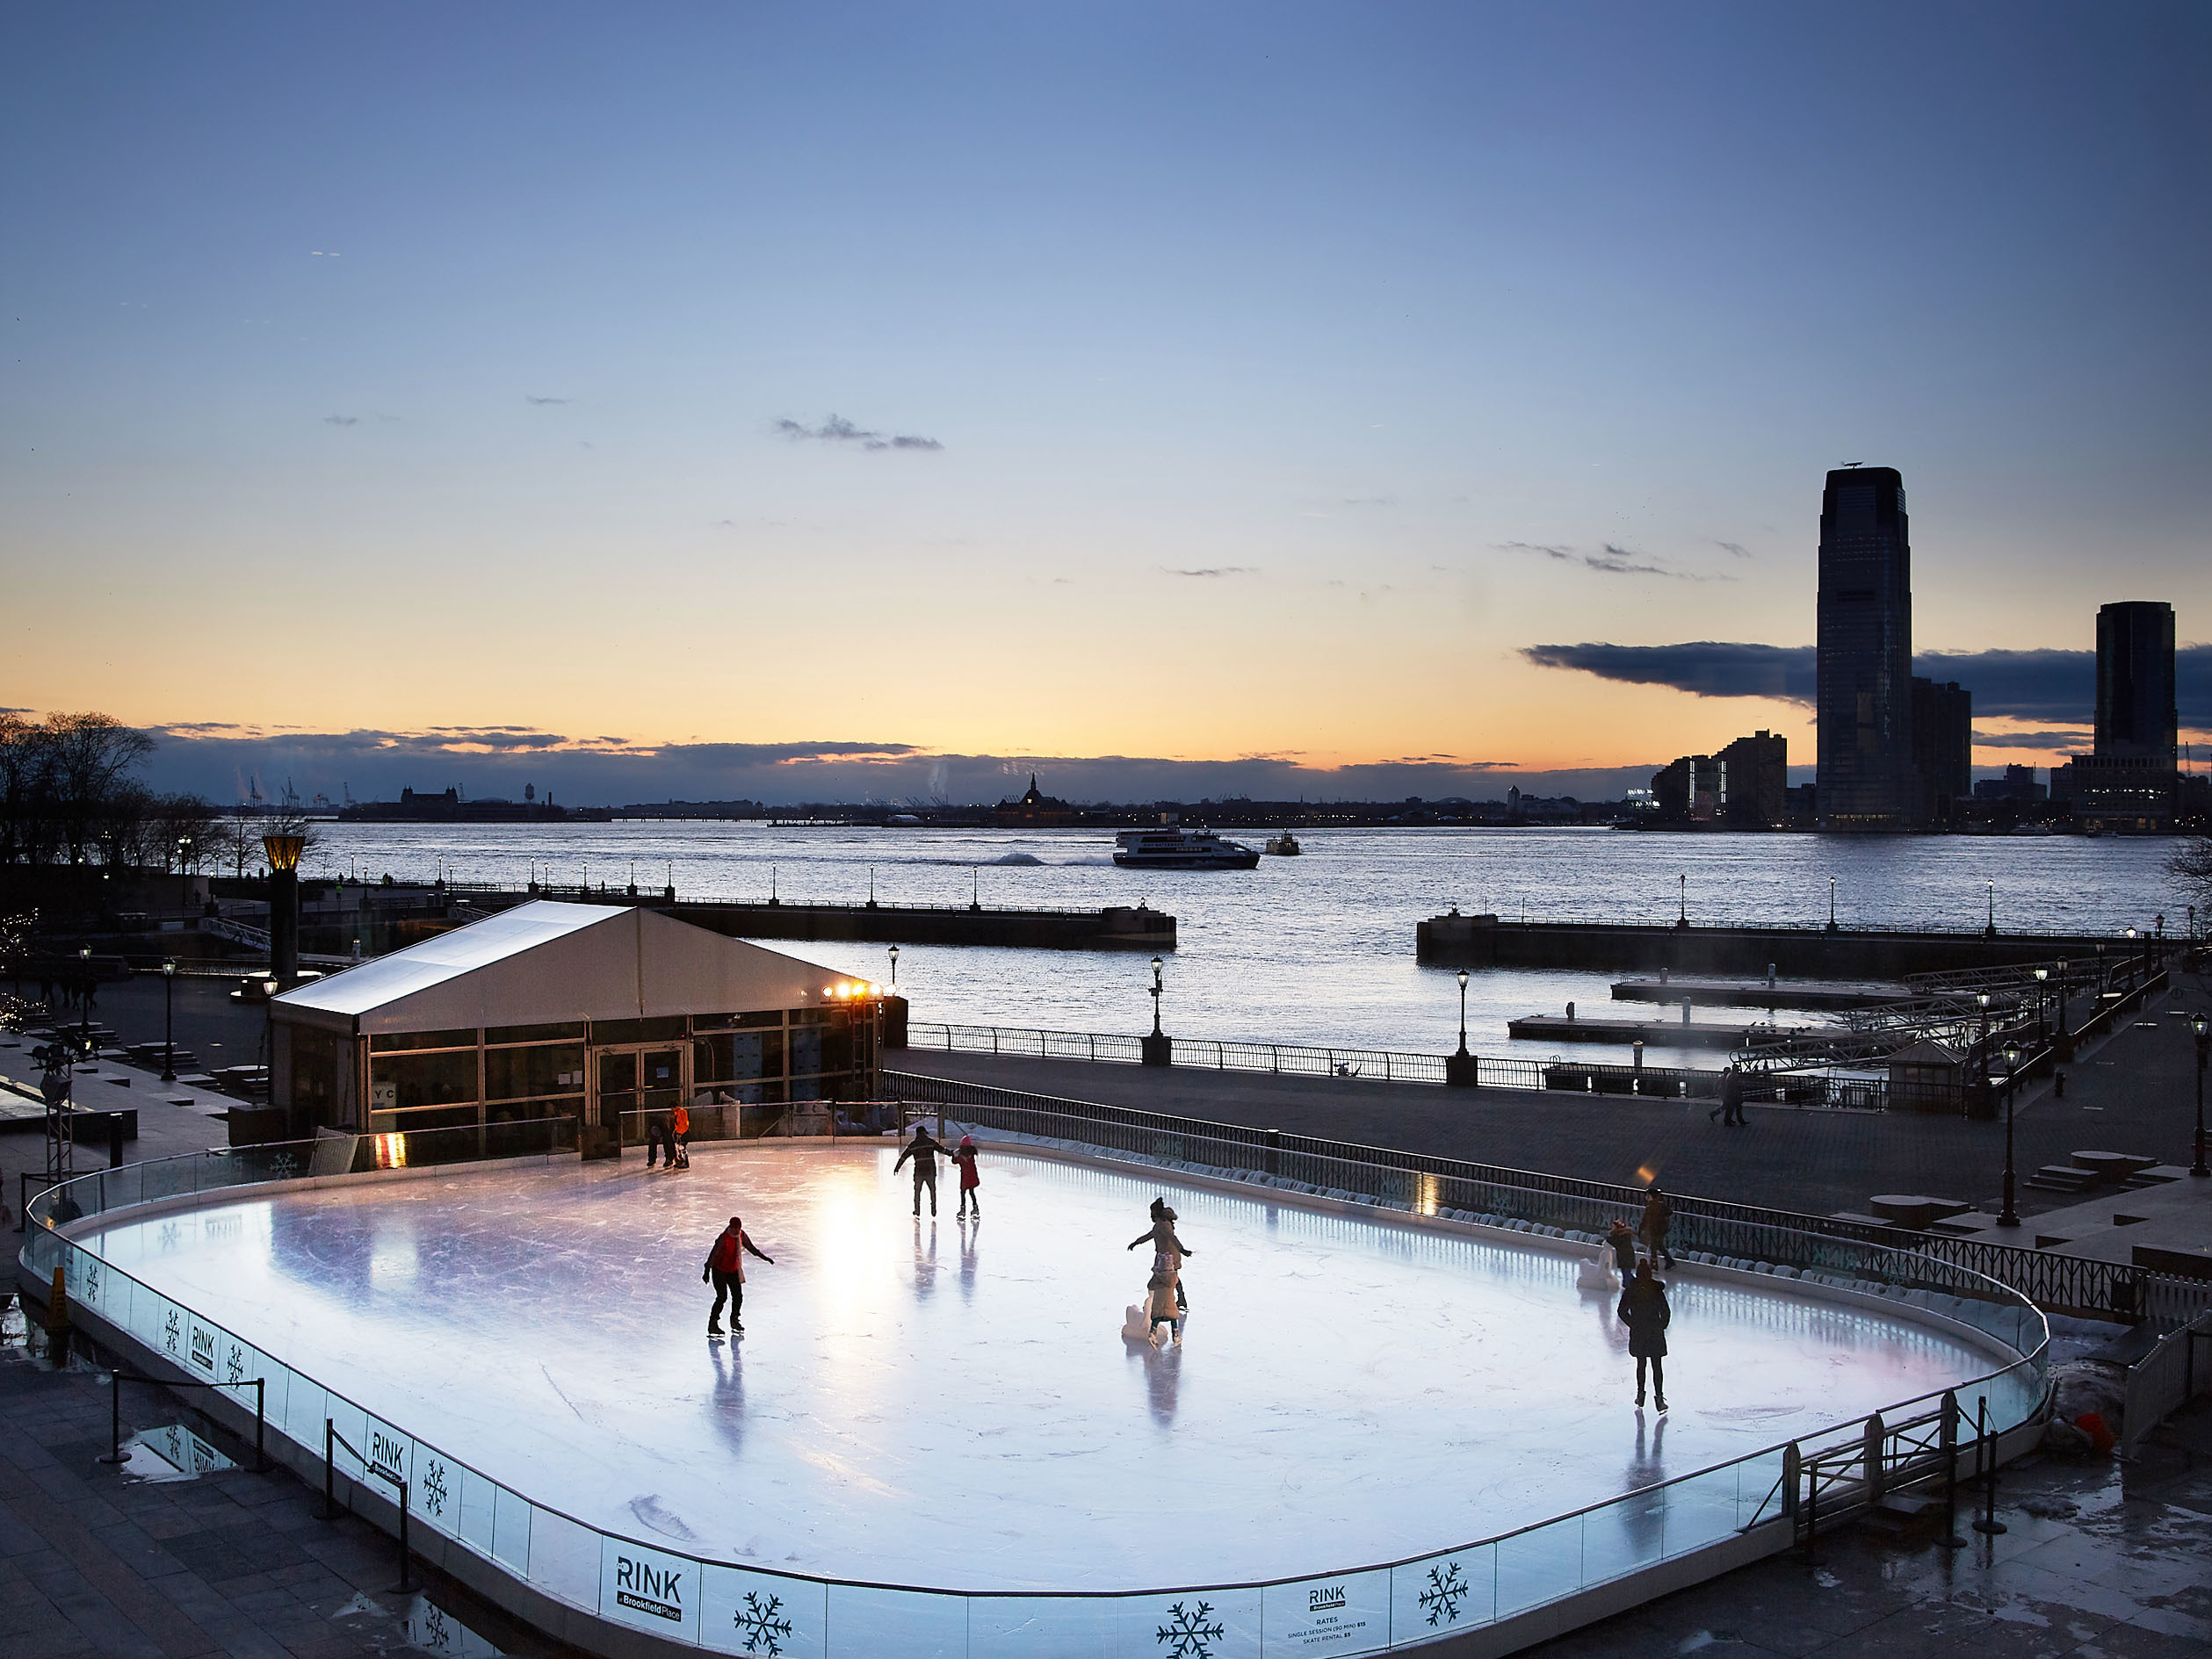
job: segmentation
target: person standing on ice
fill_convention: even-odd
[[[950,1155],[959,1173],[959,1207],[956,1218],[965,1218],[972,1207],[973,1217],[979,1221],[979,1195],[978,1192],[979,1179],[977,1169],[977,1150],[972,1136],[963,1134],[958,1148]]]
[[[914,1163],[914,1213],[918,1218],[923,1187],[928,1187],[932,1218],[937,1215],[936,1175],[936,1157],[946,1150],[943,1143],[932,1137],[926,1125],[918,1126],[914,1136],[894,1163],[893,1174],[911,1158]]]
[[[1674,1269],[1675,1261],[1667,1247],[1666,1238],[1673,1214],[1671,1201],[1654,1179],[1648,1187],[1640,1228],[1648,1254],[1652,1260],[1662,1260],[1668,1270]]]
[[[1188,1303],[1180,1276],[1182,1258],[1193,1252],[1175,1233],[1175,1212],[1167,1207],[1163,1198],[1155,1197],[1151,1207],[1153,1227],[1126,1246],[1131,1251],[1150,1240],[1154,1246],[1153,1274],[1168,1273],[1173,1286],[1175,1304],[1180,1311],[1187,1313]]]
[[[1615,1264],[1621,1280],[1624,1283],[1633,1277],[1637,1265],[1636,1238],[1625,1221],[1616,1218],[1610,1224],[1606,1241],[1613,1254]]]
[[[1648,1258],[1638,1265],[1635,1277],[1625,1288],[1616,1309],[1616,1316],[1630,1331],[1630,1351],[1637,1364],[1637,1407],[1640,1410],[1645,1403],[1647,1365],[1659,1412],[1665,1413],[1669,1410],[1665,1393],[1662,1360],[1668,1351],[1665,1333],[1672,1316],[1664,1283],[1656,1278]]]
[[[721,1335],[720,1316],[726,1299],[730,1302],[732,1331],[742,1334],[741,1312],[744,1278],[743,1254],[748,1252],[774,1266],[773,1259],[760,1250],[744,1231],[740,1217],[733,1215],[726,1228],[717,1237],[703,1267],[702,1282],[712,1282],[716,1293],[706,1331],[709,1336]]]

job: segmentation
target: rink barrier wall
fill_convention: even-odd
[[[611,1655],[777,1650],[792,1655],[1034,1655],[1204,1651],[1217,1659],[1376,1653],[1442,1644],[1454,1655],[1500,1654],[1788,1546],[1796,1523],[1777,1498],[1789,1458],[1847,1446],[1861,1427],[1850,1423],[1451,1549],[1318,1576],[1178,1589],[1059,1593],[969,1591],[828,1578],[705,1560],[603,1531],[495,1480],[111,1265],[72,1235],[116,1220],[252,1188],[267,1194],[489,1167],[443,1160],[370,1172],[308,1171],[338,1159],[325,1142],[212,1151],[86,1174],[33,1199],[19,1267],[41,1289],[56,1267],[85,1324],[191,1381],[263,1381],[272,1454],[311,1479],[321,1476],[326,1424],[369,1456],[384,1478],[408,1482],[416,1552],[553,1635]],[[1955,1392],[1962,1398],[2009,1378],[2018,1407],[2002,1445],[2018,1445],[2042,1408],[2046,1338],[2011,1365]],[[332,1471],[351,1510],[395,1531],[398,1510],[367,1471]],[[1955,1309],[1927,1306],[1907,1316],[1957,1314],[2011,1348],[1963,1299]],[[1835,1274],[1802,1280],[1815,1298],[1859,1291]],[[2042,1317],[2016,1295],[2015,1332],[2043,1331]],[[495,1160],[501,1167],[551,1166],[558,1154]],[[1106,1168],[1120,1161],[1086,1148],[1068,1150]],[[1466,1218],[1522,1242],[1521,1229]],[[1321,1194],[1269,1194],[1296,1203]],[[1884,1408],[1895,1415],[1934,1396]]]
[[[1442,1208],[1495,1215],[1514,1223],[1600,1231],[1616,1216],[1637,1225],[1645,1195],[1640,1187],[1049,1095],[916,1073],[886,1071],[881,1081],[886,1093],[910,1104],[958,1113],[979,1127],[1066,1142],[1104,1153],[1217,1167],[1236,1175],[1265,1177],[1283,1188],[1366,1198],[1384,1207],[1427,1213]],[[2160,1330],[2175,1328],[2212,1308],[2212,1281],[1982,1240],[1926,1234],[1686,1194],[1668,1194],[1673,1212],[1669,1241],[1724,1259],[1764,1260],[1819,1271],[1846,1266],[1861,1247],[1904,1248],[1927,1260],[2017,1290],[2046,1311],[2107,1320],[2131,1316]]]

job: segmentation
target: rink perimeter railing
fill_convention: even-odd
[[[1803,1508],[1831,1511],[1892,1480],[1931,1475],[1926,1424],[1941,1421],[1955,1477],[1956,1425],[1985,1415],[1992,1468],[1998,1434],[2034,1423],[2047,1396],[2048,1326],[2026,1298],[1969,1270],[1893,1248],[1807,1237],[1801,1256],[1824,1267],[1773,1270],[1969,1325],[2020,1358],[1955,1389],[1886,1406],[1887,1417],[1864,1418],[1450,1549],[1299,1578],[1138,1590],[1061,1593],[953,1590],[830,1578],[710,1561],[602,1529],[545,1504],[321,1382],[109,1262],[60,1230],[112,1211],[262,1187],[279,1190],[432,1170],[491,1155],[480,1130],[466,1129],[218,1150],[87,1173],[33,1199],[20,1262],[44,1283],[59,1269],[72,1302],[197,1381],[260,1389],[278,1453],[296,1469],[343,1485],[348,1501],[389,1526],[375,1482],[406,1490],[412,1525],[436,1536],[424,1552],[528,1617],[544,1617],[544,1604],[709,1652],[806,1655],[1062,1655],[1073,1654],[1348,1655],[1406,1648],[1514,1620],[1704,1552],[1730,1551],[1689,1579],[1798,1537]],[[575,1155],[572,1122],[504,1125],[503,1166],[566,1165]],[[340,1440],[361,1452],[343,1471],[328,1466]],[[1417,1183],[1406,1191],[1417,1209],[1435,1200]]]
[[[1180,1068],[1275,1075],[1443,1085],[1449,1057],[1439,1054],[1180,1037],[1170,1037],[1172,1064]],[[1504,1058],[1471,1054],[1472,1087],[1479,1090],[1545,1091],[1717,1100],[1722,1080],[1719,1070],[1564,1059]],[[908,1048],[1026,1058],[1141,1064],[1143,1038],[1130,1035],[910,1021],[906,1034]],[[1848,1077],[1811,1071],[1746,1075],[1745,1099],[1751,1103],[1876,1110],[1887,1107],[1887,1077]]]
[[[1637,1226],[1644,1204],[1642,1188],[1008,1089],[918,1073],[886,1072],[882,1086],[889,1095],[944,1111],[978,1127],[1068,1143],[1105,1152],[1276,1182],[1295,1190],[1420,1213],[1459,1212],[1510,1227],[1601,1233],[1617,1217]],[[1900,1236],[1898,1230],[1706,1198],[1673,1194],[1672,1247],[1732,1265],[1747,1262],[1815,1273],[1853,1271],[1868,1247],[1900,1250],[1938,1273],[1955,1272],[2011,1287],[2045,1310],[2097,1317],[2138,1316],[2162,1329],[2181,1324],[2212,1305],[2212,1281],[2047,1251],[1932,1234]]]

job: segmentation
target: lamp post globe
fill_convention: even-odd
[[[897,982],[898,960],[900,954],[900,949],[895,943],[888,947],[888,953],[891,972],[891,987],[895,994]]]

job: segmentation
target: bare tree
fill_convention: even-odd
[[[2212,836],[2201,836],[2179,845],[2170,857],[2168,869],[2196,905],[2201,919],[2212,913]]]
[[[151,755],[155,746],[151,737],[102,713],[51,714],[44,725],[52,749],[54,790],[61,819],[61,842],[70,862],[82,862],[104,808],[115,798],[129,773]]]

